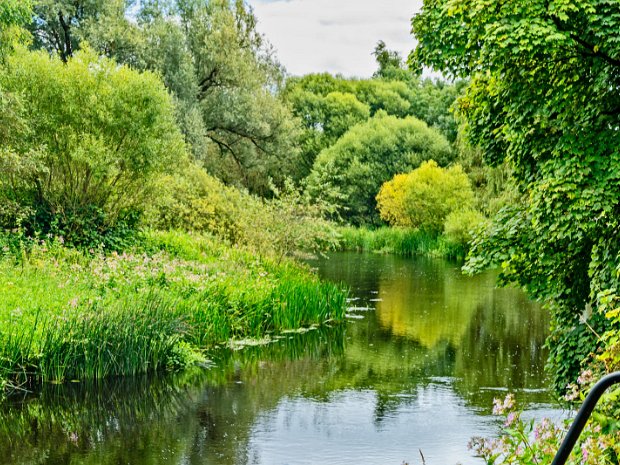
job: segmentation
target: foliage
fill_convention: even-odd
[[[485,221],[485,217],[479,211],[471,209],[459,210],[453,211],[446,216],[444,223],[444,235],[448,241],[458,244],[466,248],[472,240],[474,233]]]
[[[299,99],[299,94],[320,97],[325,97],[332,93],[349,94],[368,107],[372,117],[381,111],[403,118],[409,116],[413,116],[424,121],[430,126],[439,130],[451,141],[455,141],[457,130],[456,123],[450,109],[465,83],[459,81],[451,86],[441,81],[419,80],[408,71],[389,65],[381,77],[370,79],[347,79],[325,73],[321,74],[310,74],[300,78],[288,78],[284,92],[286,100],[291,96]],[[306,106],[301,105],[301,112],[293,108],[295,115],[303,119]],[[314,128],[320,130],[320,125]]]
[[[474,201],[474,197],[468,177],[458,164],[445,169],[438,166],[434,159],[424,162],[416,169],[407,174],[396,175],[393,180],[384,183],[377,196],[377,205],[382,219],[395,226],[419,228],[436,234],[442,231],[446,217],[453,212],[461,212],[472,208]]]
[[[32,11],[32,5],[30,0],[3,0],[0,4],[0,60],[4,57],[5,53],[10,50],[13,44],[24,38],[24,32],[21,27],[27,24],[30,18]]]
[[[200,121],[194,120],[194,143],[201,143],[194,151],[210,172],[226,182],[244,186],[253,192],[265,195],[269,193],[268,178],[272,177],[280,185],[287,173],[295,172],[298,162],[298,154],[294,142],[297,136],[297,126],[288,109],[277,96],[282,80],[282,69],[274,57],[269,45],[256,29],[256,18],[241,0],[217,0],[213,1],[179,2],[179,11],[187,45],[196,74],[192,83],[195,92],[185,100],[185,105],[200,115]],[[169,28],[174,29],[177,19],[174,15],[166,20]],[[170,72],[177,72],[174,68],[163,68]]]
[[[300,87],[295,87],[288,92],[286,97],[292,108],[293,113],[301,120],[304,129],[300,138],[301,157],[303,164],[303,168],[297,175],[306,177],[312,168],[317,155],[324,149],[334,144],[341,136],[358,123],[365,122],[370,116],[370,110],[368,106],[362,103],[352,94],[335,91],[324,95],[317,94],[304,90]]]
[[[225,185],[194,164],[189,164],[177,173],[164,175],[155,183],[154,200],[147,209],[145,222],[150,226],[166,230],[171,229],[212,233],[232,243],[248,247],[260,254],[271,254],[279,257],[295,255],[306,252],[321,253],[334,248],[338,238],[331,224],[323,219],[326,213],[326,207],[319,203],[311,202],[297,191],[289,181],[282,191],[272,185],[274,196],[271,200],[264,200],[236,188]]]
[[[413,65],[425,64],[457,77],[473,76],[466,94],[458,103],[459,112],[466,121],[469,140],[482,147],[486,161],[498,165],[508,159],[521,197],[519,202],[504,209],[473,248],[469,268],[474,271],[491,264],[502,264],[502,280],[524,286],[532,297],[547,301],[554,316],[553,331],[549,344],[552,350],[551,361],[556,371],[556,386],[560,389],[578,373],[580,358],[601,344],[588,325],[601,334],[608,326],[603,313],[613,307],[618,286],[618,221],[620,134],[616,129],[620,124],[620,57],[619,22],[616,2],[585,0],[571,3],[563,0],[524,2],[427,0],[421,13],[413,19],[413,28],[420,43],[410,58]]]
[[[227,182],[243,186],[256,193],[269,194],[268,176],[280,183],[288,173],[295,174],[299,162],[296,145],[297,123],[277,95],[282,83],[283,73],[267,42],[256,30],[256,18],[241,0],[203,0],[170,2],[110,0],[35,0],[35,17],[30,27],[35,37],[34,45],[68,60],[87,43],[99,53],[134,68],[157,72],[177,98],[177,118],[194,157],[199,160],[215,175]]]
[[[511,177],[511,171],[510,164],[506,161],[498,166],[490,166],[484,162],[484,157],[482,151],[479,147],[472,147],[462,134],[457,137],[455,147],[458,154],[456,160],[463,168],[469,178],[476,197],[476,208],[481,211],[487,216],[491,216],[497,213],[502,207],[513,204],[518,201],[519,194]]]
[[[198,348],[210,346],[233,338],[262,337],[267,333],[343,319],[347,295],[336,285],[322,283],[306,269],[287,260],[262,259],[246,251],[231,248],[207,236],[168,233],[146,232],[137,248],[121,254],[87,254],[62,246],[60,238],[33,244],[26,256],[16,256],[10,251],[0,249],[0,283],[4,289],[0,309],[0,375],[16,382],[24,382],[31,376],[41,381],[96,378],[151,372],[187,362]]]
[[[131,2],[127,0],[33,0],[34,14],[30,28],[34,38],[35,47],[44,49],[52,54],[57,55],[66,63],[81,48],[83,42],[87,42],[98,51],[106,56],[134,66],[138,65],[137,58],[140,42],[136,29],[125,15],[126,9]]]
[[[50,232],[64,236],[70,242],[91,244],[115,226],[128,221],[139,207],[145,192],[145,183],[153,174],[164,169],[184,156],[184,145],[174,120],[172,102],[158,79],[150,73],[141,74],[106,59],[98,59],[92,51],[79,52],[67,64],[42,52],[31,52],[21,49],[8,58],[6,66],[0,71],[0,86],[10,95],[19,96],[23,129],[18,137],[9,138],[0,155],[2,170],[6,175],[0,183],[0,195],[4,201],[33,213],[20,221],[29,234]],[[1,227],[14,228],[18,224],[7,222]]]
[[[345,221],[355,224],[377,224],[379,220],[376,210],[375,198],[382,184],[398,173],[408,171],[416,167],[425,160],[433,159],[444,165],[450,162],[453,156],[452,149],[445,138],[422,122],[412,117],[401,119],[381,113],[366,122],[358,125],[350,130],[333,145],[320,153],[307,183],[308,190],[314,198],[323,199],[329,203],[340,207],[338,212]]]
[[[386,43],[382,40],[380,40],[375,47],[373,54],[379,67],[373,76],[391,79],[389,78],[399,78],[401,80],[413,79],[413,74],[404,68],[404,64],[403,59],[399,52],[390,50],[387,47]]]

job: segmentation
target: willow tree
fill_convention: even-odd
[[[142,207],[149,183],[154,175],[178,163],[185,155],[183,139],[175,123],[172,100],[158,77],[151,73],[139,73],[105,58],[100,58],[91,50],[80,51],[65,63],[58,57],[51,57],[44,51],[31,52],[19,47],[0,70],[0,88],[16,98],[14,123],[18,129],[17,134],[0,135],[0,228],[14,229],[21,226],[30,234],[60,234],[73,243],[92,245],[111,238],[118,227],[125,228]]]
[[[532,297],[546,301],[553,314],[552,334],[550,338],[551,360],[559,389],[574,379],[581,360],[601,342],[597,335],[620,323],[617,317],[606,318],[605,313],[618,305],[620,250],[620,20],[617,0],[534,0],[526,2],[506,2],[498,0],[425,0],[422,12],[413,18],[413,32],[420,43],[409,57],[413,67],[430,66],[454,77],[471,77],[471,84],[458,105],[470,140],[482,148],[487,162],[496,165],[509,160],[521,195],[521,202],[500,212],[492,227],[479,237],[471,252],[467,268],[474,271],[492,264],[502,264],[502,282],[514,282],[524,287]]]

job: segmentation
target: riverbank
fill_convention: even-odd
[[[376,229],[349,227],[341,227],[336,230],[340,233],[339,251],[346,251],[367,252],[398,255],[407,257],[419,255],[433,256],[455,260],[462,260],[466,256],[467,250],[463,244],[452,242],[442,235],[434,235],[420,230],[390,227],[383,227]]]
[[[38,243],[17,256],[4,247],[0,260],[0,286],[3,290],[0,311],[0,393],[34,383],[133,375],[186,366],[201,361],[201,349],[234,339],[261,338],[271,333],[345,319],[346,292],[336,285],[322,282],[307,269],[291,261],[261,257],[239,248],[233,248],[210,236],[173,232],[145,232],[135,247],[123,254],[98,251],[81,252],[64,246],[56,240]]]

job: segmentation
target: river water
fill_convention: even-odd
[[[491,414],[492,400],[511,391],[530,416],[559,418],[560,413],[547,389],[543,368],[546,356],[543,346],[549,324],[545,313],[516,289],[495,289],[494,273],[465,278],[455,264],[438,259],[422,258],[408,259],[381,255],[344,253],[309,263],[326,279],[344,283],[352,290],[347,325],[282,335],[272,344],[212,352],[210,369],[198,368],[167,377],[110,380],[96,386],[83,383],[45,386],[39,394],[16,398],[0,407],[0,464],[204,465],[253,464],[397,465],[422,463],[421,452],[429,465],[483,463],[466,449],[471,436],[497,434],[499,423]]]

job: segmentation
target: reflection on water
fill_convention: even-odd
[[[495,290],[493,273],[471,278],[462,276],[457,266],[441,260],[415,259],[353,254],[339,254],[313,264],[325,278],[344,282],[352,288],[351,313],[363,318],[350,320],[346,326],[286,336],[269,345],[235,352],[223,350],[210,354],[214,364],[211,369],[196,369],[166,378],[109,381],[100,385],[45,386],[41,393],[0,406],[0,463],[5,464],[363,464],[399,464],[404,460],[420,462],[418,449],[422,449],[428,463],[481,463],[469,455],[465,445],[471,435],[492,434],[498,424],[489,416],[492,399],[510,389],[539,415],[542,410],[552,414],[542,372],[546,355],[542,347],[548,322],[540,307],[527,301],[518,290]]]

